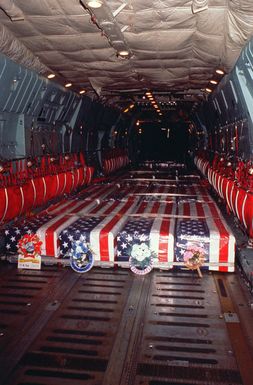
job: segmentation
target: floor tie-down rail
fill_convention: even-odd
[[[205,273],[201,280],[196,272],[182,271],[165,272],[153,271],[145,276],[137,276],[127,270],[107,270],[95,268],[85,275],[74,274],[70,269],[47,268],[39,272],[18,272],[13,268],[11,275],[8,266],[9,276],[2,281],[0,292],[1,330],[1,355],[0,359],[1,375],[1,384],[8,385],[135,385],[194,385],[249,385],[244,367],[240,372],[242,364],[239,353],[246,350],[241,349],[234,343],[231,328],[234,321],[240,328],[239,315],[228,322],[227,317],[229,293],[225,276],[221,274],[217,278],[217,274]],[[249,374],[252,367],[250,351],[247,359]],[[237,331],[236,338],[242,338],[242,334]],[[241,341],[245,348],[248,343]],[[220,303],[219,296],[224,297]]]

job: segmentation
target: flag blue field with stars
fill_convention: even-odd
[[[193,246],[200,247],[204,249],[205,255],[205,261],[209,260],[210,236],[209,229],[205,220],[191,219],[185,220],[178,220],[176,228],[176,259],[179,263],[184,261],[183,257],[186,250]]]
[[[18,250],[17,245],[19,240],[26,234],[35,234],[38,229],[44,224],[46,223],[53,218],[53,215],[45,214],[41,215],[39,215],[17,223],[14,225],[9,226],[5,228],[4,232],[5,240],[5,252],[8,253],[17,253]]]
[[[78,241],[89,243],[90,241],[90,232],[100,223],[103,218],[99,217],[88,217],[84,218],[80,218],[65,229],[59,234],[60,253],[60,257],[65,258],[63,257],[68,257],[72,246],[72,243]]]
[[[121,232],[117,236],[117,261],[128,261],[131,254],[133,244],[139,244],[144,243],[149,246],[150,236],[151,229],[153,224],[154,220],[146,218],[140,218],[136,219],[131,219],[126,223]]]

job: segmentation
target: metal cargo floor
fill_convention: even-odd
[[[240,284],[236,274],[225,274],[205,273],[201,280],[196,272],[184,271],[153,271],[145,276],[136,276],[128,270],[94,269],[83,275],[78,275],[68,268],[42,266],[42,271],[17,271],[16,266],[2,265],[0,275],[1,284],[0,291],[0,369],[0,384],[11,385],[192,385],[253,385],[252,336],[252,312],[246,296],[240,291]]]

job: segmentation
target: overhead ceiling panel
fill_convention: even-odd
[[[12,21],[5,12],[0,10],[0,23],[10,34],[3,32],[0,44],[0,50],[12,58],[40,72],[56,71],[56,81],[62,82],[71,81],[77,90],[84,85],[89,90],[99,90],[99,95],[106,95],[108,91],[127,93],[128,90],[137,89],[141,94],[147,89],[154,89],[158,91],[185,90],[193,89],[200,92],[208,83],[217,66],[222,66],[227,72],[231,70],[242,48],[253,33],[253,9],[251,0],[208,0],[206,9],[201,12],[193,13],[192,0],[103,0],[108,11],[111,15],[121,7],[121,11],[113,18],[132,54],[130,58],[124,60],[117,55],[110,36],[106,36],[99,22],[107,18],[97,19],[96,12],[85,8],[79,0],[42,0],[38,1],[16,0],[15,4],[24,16],[24,20]]]

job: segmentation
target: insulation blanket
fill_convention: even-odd
[[[203,259],[203,266],[207,266],[209,270],[222,271],[227,271],[231,272],[234,271],[235,247],[235,239],[222,217],[218,218],[209,217],[205,219],[178,219],[177,222],[175,239],[175,253],[177,262],[180,262],[185,265],[191,253],[198,253]]]

